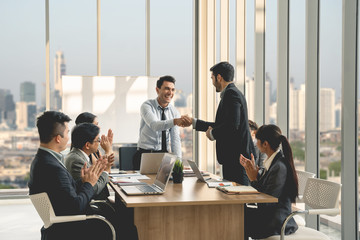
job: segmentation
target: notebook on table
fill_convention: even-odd
[[[204,178],[197,166],[195,162],[190,160],[186,160],[189,164],[196,176],[199,180],[208,184],[208,187],[226,186],[228,186],[233,185],[232,182],[222,179],[206,178]]]
[[[140,169],[140,173],[143,174],[156,174],[158,170],[163,158],[165,153],[142,153],[141,158]]]
[[[121,186],[121,189],[128,195],[146,195],[163,194],[165,191],[166,186],[168,182],[175,162],[177,157],[174,155],[167,153],[163,155],[163,158],[160,167],[159,167],[155,181],[152,185],[148,184],[132,186]]]

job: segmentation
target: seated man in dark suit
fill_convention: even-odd
[[[63,113],[51,111],[46,111],[37,120],[37,126],[40,138],[40,146],[36,155],[31,165],[29,185],[29,195],[44,192],[48,194],[56,215],[66,215],[89,214],[90,210],[89,204],[94,194],[93,186],[97,183],[99,177],[106,167],[104,162],[100,160],[89,168],[85,165],[81,170],[81,179],[76,182],[64,166],[62,152],[66,147],[69,139],[68,134],[69,130],[68,123],[71,119]],[[42,228],[41,231],[42,239],[109,239],[110,231],[104,223],[93,220],[92,221],[80,222],[62,223],[54,224],[50,227],[46,229]]]

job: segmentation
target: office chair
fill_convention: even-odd
[[[137,146],[136,145],[134,146],[125,146],[119,147],[119,170],[134,170],[133,165],[133,158],[137,150]]]
[[[296,200],[296,203],[303,203],[303,196],[307,180],[309,179],[307,178],[314,178],[316,174],[309,172],[297,170],[296,172],[297,172],[299,188],[299,195]],[[304,217],[299,215],[296,215],[293,217],[296,222],[298,225],[299,226],[305,226],[306,224]]]
[[[113,226],[107,219],[102,216],[98,215],[78,215],[60,216],[56,216],[49,198],[46,192],[30,195],[29,196],[35,208],[42,220],[44,224],[45,229],[56,223],[61,223],[79,221],[83,221],[91,219],[96,219],[100,220],[104,222],[108,225],[112,232],[113,240],[117,239],[116,238],[116,235],[115,230]]]
[[[315,176],[315,174],[313,173],[304,171],[296,170],[298,178],[299,190],[299,195],[297,200],[295,201],[298,203],[303,203],[303,196],[305,189],[305,188],[308,178],[314,178]]]
[[[285,236],[285,227],[287,223],[294,215],[301,214],[317,215],[322,214],[334,216],[340,214],[339,203],[339,197],[341,189],[341,184],[336,183],[325,180],[314,178],[308,178],[305,188],[303,198],[305,203],[310,209],[292,212],[285,220],[282,227],[280,237],[279,235],[271,236],[262,240],[308,240],[329,240],[331,239],[324,234],[311,228],[299,226],[298,230],[295,233]]]

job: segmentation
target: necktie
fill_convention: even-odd
[[[162,146],[161,151],[165,152],[167,151],[166,138],[166,130],[163,130],[162,133],[162,138],[161,142]],[[165,120],[166,119],[165,116],[165,112],[164,114],[165,108],[161,108],[162,111],[161,120]]]

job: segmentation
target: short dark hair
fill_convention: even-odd
[[[100,128],[94,124],[90,123],[81,123],[77,125],[72,129],[71,139],[72,143],[72,147],[79,148],[77,149],[82,149],[87,142],[88,142],[92,143],[99,134],[100,132]]]
[[[76,119],[75,122],[76,126],[77,125],[81,123],[93,123],[95,118],[97,117],[97,116],[91,113],[87,112],[82,112],[84,113],[79,114]]]
[[[216,78],[219,73],[227,83],[233,81],[234,75],[234,68],[230,63],[226,62],[220,62],[211,67],[210,70],[211,72],[212,70],[213,74],[215,77]]]
[[[37,126],[41,144],[42,143],[49,143],[55,136],[60,135],[64,138],[65,122],[69,122],[71,121],[70,117],[63,113],[55,111],[45,111],[44,113],[40,115],[37,119]]]
[[[167,75],[165,76],[163,76],[158,79],[156,84],[157,88],[159,88],[160,89],[163,84],[164,81],[171,82],[175,84],[176,81],[174,77]]]
[[[254,131],[258,130],[258,125],[256,124],[257,123],[251,120],[248,120],[248,122],[250,130]]]

